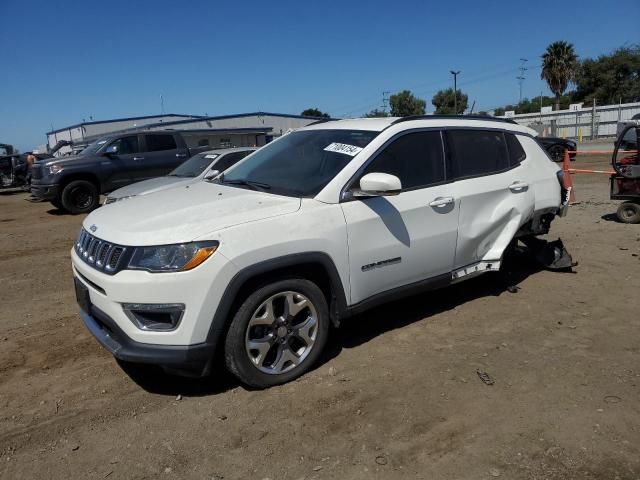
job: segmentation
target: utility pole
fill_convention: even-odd
[[[525,79],[525,78],[524,74],[527,69],[524,64],[528,61],[527,60],[526,58],[520,58],[521,64],[519,68],[520,74],[516,77],[519,83],[519,103],[522,102],[522,95],[523,83]]]
[[[382,110],[385,114],[385,116],[387,112],[387,108],[389,100],[390,91],[383,91],[382,94],[382,103],[381,108]]]
[[[594,96],[593,101],[592,111],[591,128],[591,140],[593,140],[597,137],[596,124],[596,99]]]
[[[163,95],[160,95],[160,100],[161,114],[164,115],[164,102]]]
[[[457,75],[461,73],[461,71],[458,71],[450,70],[450,73],[453,75],[454,79],[454,114],[456,115],[458,114],[457,109]]]

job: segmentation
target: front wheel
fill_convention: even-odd
[[[70,213],[75,214],[88,213],[98,207],[99,203],[99,192],[97,187],[92,182],[85,180],[74,180],[67,184],[64,188],[61,195],[61,203],[63,208]]]
[[[250,387],[263,388],[288,382],[302,375],[316,362],[326,344],[329,328],[329,315],[327,302],[323,293],[317,285],[305,279],[294,278],[271,283],[253,292],[242,304],[234,316],[225,340],[225,361],[228,369],[242,382]]]
[[[616,214],[618,218],[621,222],[631,224],[635,224],[640,223],[640,204],[631,202],[623,202],[618,208]]]

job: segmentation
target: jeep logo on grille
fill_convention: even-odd
[[[98,227],[94,224],[90,226],[89,229],[93,232],[95,232],[96,231]]]

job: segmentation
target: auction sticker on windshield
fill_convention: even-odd
[[[324,148],[324,152],[325,151],[340,153],[345,154],[353,157],[363,150],[363,148],[347,144],[334,142]]]

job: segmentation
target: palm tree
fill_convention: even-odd
[[[560,98],[566,89],[568,85],[574,78],[578,68],[578,58],[574,50],[573,45],[565,41],[557,41],[550,44],[542,56],[542,66],[541,79],[546,81],[550,89],[555,95],[555,110],[560,110]]]

